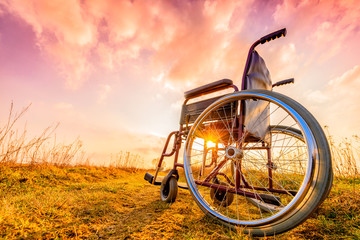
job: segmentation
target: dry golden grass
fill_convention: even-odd
[[[43,164],[60,165],[64,166],[72,164],[87,164],[89,160],[85,158],[85,154],[82,150],[82,143],[78,138],[71,143],[69,144],[56,143],[56,138],[55,131],[58,126],[58,124],[52,127],[47,128],[37,137],[28,138],[26,128],[21,131],[13,129],[17,121],[29,110],[30,104],[18,113],[14,113],[13,104],[11,104],[8,119],[2,128],[0,128],[0,164],[12,164],[16,163],[29,164]]]
[[[333,136],[329,134],[329,130],[327,126],[325,126],[332,156],[333,162],[334,173],[336,176],[347,177],[356,177],[360,175],[360,138],[356,135],[354,135],[350,138],[344,138],[340,143],[336,143]]]
[[[159,187],[150,184],[143,180],[145,170],[127,171],[123,169],[104,167],[63,167],[47,165],[1,165],[0,169],[1,173],[0,184],[0,238],[5,239],[176,239],[252,239],[241,233],[241,229],[233,231],[219,224],[204,214],[198,207],[187,190],[179,189],[178,197],[175,203],[169,204],[160,201]],[[336,178],[330,195],[316,212],[304,223],[298,227],[286,233],[264,239],[360,239],[360,233],[360,178],[349,179]]]
[[[144,170],[139,170],[143,165],[143,158],[128,152],[121,152],[111,159],[110,167],[93,167],[85,157],[80,139],[76,139],[73,143],[66,145],[56,143],[55,130],[57,126],[45,129],[40,136],[28,139],[26,129],[20,132],[13,129],[16,123],[30,107],[25,108],[18,114],[13,112],[13,105],[11,105],[8,121],[0,130],[0,238],[5,239],[174,239],[251,239],[251,237],[241,233],[241,229],[234,231],[220,225],[215,221],[205,216],[195,203],[187,190],[180,189],[176,202],[171,205],[160,201],[159,187],[151,185],[143,180]],[[358,160],[360,155],[360,138],[356,136],[336,144],[332,136],[328,135],[332,154],[335,177],[333,188],[329,196],[321,206],[305,223],[286,233],[264,239],[360,239],[360,180]]]
[[[133,170],[142,169],[144,165],[144,159],[140,156],[136,154],[132,154],[129,152],[120,152],[114,156],[116,157],[114,159],[111,155],[110,163],[110,167],[120,168],[124,168],[129,170]]]
[[[16,124],[21,117],[28,111],[30,105],[24,108],[18,113],[14,113],[14,107],[11,103],[8,119],[2,128],[0,128],[0,164],[34,164],[63,166],[78,165],[90,165],[90,159],[86,158],[86,154],[82,149],[82,141],[78,138],[69,144],[57,143],[55,132],[59,124],[47,128],[37,137],[28,138],[26,128],[21,131],[15,129]],[[124,168],[134,170],[144,167],[144,159],[138,155],[132,154],[129,152],[120,152],[110,156],[110,160],[107,166],[111,167]]]

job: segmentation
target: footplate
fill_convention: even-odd
[[[155,182],[153,183],[154,176],[152,174],[148,173],[146,173],[144,177],[145,180],[152,184],[157,185],[161,185],[161,183],[164,178],[165,177],[159,176],[157,177]],[[188,186],[186,182],[178,182],[178,187],[184,189],[188,189]]]
[[[144,179],[150,183],[151,184],[157,185],[161,185],[161,181],[154,181],[153,183],[154,177],[152,174],[148,173],[146,173],[144,177]],[[157,180],[160,180],[158,177]]]

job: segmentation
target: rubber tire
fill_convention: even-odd
[[[161,184],[160,194],[161,198],[161,201],[169,203],[171,203],[175,202],[177,196],[178,190],[178,185],[175,176],[172,176],[167,179],[164,179]]]
[[[305,196],[299,204],[289,213],[282,218],[272,222],[262,225],[253,227],[239,225],[240,227],[244,227],[243,232],[250,235],[257,236],[271,236],[285,232],[297,226],[306,220],[318,207],[322,203],[329,193],[331,189],[333,178],[331,155],[328,143],[325,135],[321,127],[311,113],[296,101],[282,94],[265,90],[247,90],[230,94],[218,100],[209,106],[204,112],[209,111],[222,101],[222,99],[228,98],[239,93],[259,95],[267,95],[281,101],[298,113],[308,126],[312,133],[318,150],[318,158],[314,163],[313,179]],[[186,160],[186,151],[188,144],[187,140],[185,144],[184,159],[186,179],[190,191],[197,205],[209,216],[219,220],[224,225],[236,229],[236,226],[220,219],[208,212],[204,206],[197,199],[194,192],[192,191],[191,182],[188,178],[188,164]],[[193,126],[194,127],[200,118],[200,116],[196,121]]]
[[[213,188],[211,188],[210,191],[210,196],[214,203],[215,204],[219,206],[225,207],[231,205],[234,199],[234,195],[233,193],[225,192],[225,193],[223,196],[223,191]],[[227,186],[230,185],[224,182],[220,182],[219,184],[225,186]]]
[[[264,226],[261,228],[257,228],[247,231],[247,233],[257,236],[267,236],[282,233],[295,227],[305,221],[320,205],[328,195],[332,187],[333,175],[331,154],[327,139],[320,125],[309,111],[297,102],[294,100],[279,93],[271,92],[271,95],[273,95],[281,101],[286,101],[289,106],[293,108],[297,108],[297,112],[301,115],[306,122],[313,133],[319,152],[319,164],[315,166],[317,175],[314,178],[312,186],[311,186],[313,190],[308,192],[307,196],[293,213],[277,223],[276,227],[272,226]],[[268,91],[258,90],[251,91],[261,93]]]

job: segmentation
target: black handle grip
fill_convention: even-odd
[[[275,87],[287,84],[294,83],[294,78],[290,78],[290,79],[283,80],[275,83],[271,86],[274,87]]]
[[[265,36],[260,39],[260,43],[263,44],[267,42],[283,36],[285,37],[287,32],[286,29],[286,28],[279,30],[269,34]]]

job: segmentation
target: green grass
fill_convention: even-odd
[[[123,170],[116,168],[92,167],[58,167],[46,165],[2,165],[0,169],[0,238],[5,239],[152,239],[251,239],[246,235],[232,231],[204,215],[192,199],[190,193],[186,190],[180,189],[176,202],[172,204],[161,202],[159,194],[160,188],[149,184],[143,179],[144,171],[137,171]],[[337,178],[329,196],[317,211],[304,223],[291,231],[266,239],[360,239],[360,178]]]

